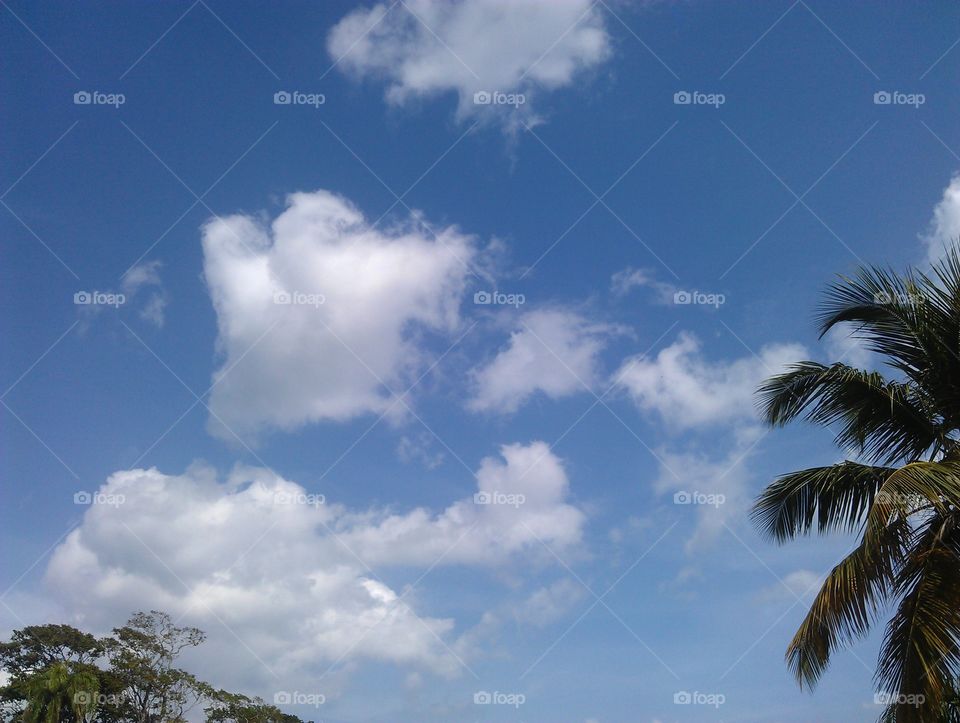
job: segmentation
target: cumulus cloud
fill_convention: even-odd
[[[944,256],[944,250],[957,243],[960,238],[960,174],[955,174],[944,191],[942,198],[934,208],[933,214],[927,229],[920,237],[927,248],[927,259],[931,264]]]
[[[598,376],[598,356],[614,329],[608,325],[593,323],[574,312],[558,309],[545,309],[524,314],[511,334],[508,344],[488,364],[472,371],[473,392],[467,407],[475,411],[514,412],[537,392],[541,392],[552,400],[590,389]]]
[[[287,208],[268,226],[247,214],[209,221],[203,229],[204,273],[217,317],[223,364],[215,373],[211,401],[210,431],[224,438],[253,436],[269,427],[290,430],[318,420],[346,420],[368,413],[402,413],[398,397],[426,360],[414,337],[424,332],[451,332],[459,323],[459,306],[470,261],[476,253],[471,239],[452,228],[429,232],[414,217],[406,227],[383,230],[372,226],[357,208],[340,196],[322,190],[310,193],[295,193],[288,197]]]
[[[730,361],[709,361],[702,355],[700,342],[692,334],[682,333],[674,343],[659,352],[653,360],[640,356],[626,360],[615,377],[619,386],[626,390],[638,408],[645,412],[655,413],[676,429],[695,429],[718,423],[748,421],[755,418],[754,393],[759,383],[765,378],[782,370],[784,365],[808,357],[804,348],[797,344],[773,344],[762,346],[757,356],[749,355]]]
[[[458,95],[458,115],[462,117],[482,113],[517,123],[519,118],[533,119],[531,99],[536,92],[569,86],[579,71],[595,67],[609,56],[611,46],[600,8],[588,0],[461,0],[446,3],[433,0],[409,0],[398,5],[379,4],[351,12],[332,29],[327,40],[328,51],[342,69],[356,76],[381,78],[388,84],[386,95],[388,102],[399,105],[413,99],[452,91]],[[475,92],[524,93],[527,102],[518,106],[473,103]]]
[[[503,461],[492,457],[485,458],[476,474],[478,489],[475,497],[456,502],[437,516],[422,508],[407,513],[384,515],[380,513],[345,516],[339,523],[343,529],[339,536],[371,564],[429,565],[442,555],[446,563],[492,565],[529,546],[535,547],[542,541],[558,551],[576,544],[580,539],[584,516],[579,509],[565,502],[569,485],[562,463],[542,441],[526,445],[514,444],[501,447]]]
[[[459,500],[437,514],[421,508],[398,514],[379,509],[351,512],[266,469],[239,467],[222,483],[209,468],[194,466],[181,475],[166,475],[154,468],[116,472],[106,481],[78,527],[54,550],[44,578],[53,595],[87,623],[107,629],[135,609],[159,608],[210,631],[209,649],[223,678],[256,673],[268,683],[320,672],[334,662],[384,661],[453,676],[459,669],[453,619],[416,615],[417,599],[392,589],[374,572],[387,566],[490,565],[543,549],[540,540],[560,550],[579,542],[584,515],[567,502],[568,481],[561,461],[541,442],[503,446],[500,458],[485,458],[476,475],[479,498]]]
[[[694,449],[674,442],[658,450],[659,476],[654,483],[655,491],[662,495],[676,495],[677,509],[693,518],[693,529],[686,546],[687,553],[710,546],[730,526],[735,526],[743,519],[750,502],[750,473],[747,463],[763,432],[758,423],[754,402],[756,388],[766,377],[781,372],[786,364],[808,358],[806,350],[798,344],[772,344],[762,347],[756,355],[749,354],[732,360],[709,360],[702,354],[700,342],[691,333],[681,333],[676,341],[651,358],[640,356],[627,359],[616,376],[617,384],[626,391],[641,411],[658,416],[672,432],[709,433],[713,438],[719,428],[728,435],[724,453],[718,455],[699,445]]]

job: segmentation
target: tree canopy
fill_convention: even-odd
[[[218,689],[175,664],[184,651],[202,645],[207,635],[194,627],[180,627],[164,611],[136,612],[123,626],[114,629],[111,635],[100,638],[65,624],[30,625],[13,632],[9,641],[0,643],[0,666],[10,678],[0,689],[0,712],[5,723],[182,723],[192,711],[201,711],[208,723],[304,723],[296,716],[284,712],[260,698]]]

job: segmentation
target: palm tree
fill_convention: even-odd
[[[874,267],[861,269],[853,278],[842,277],[829,287],[819,318],[821,336],[838,325],[852,325],[852,334],[882,359],[889,371],[887,375],[836,363],[799,362],[764,382],[757,393],[767,423],[779,427],[800,417],[831,429],[840,448],[853,450],[853,459],[838,464],[801,470],[777,478],[759,497],[752,514],[762,533],[779,543],[810,532],[857,532],[860,543],[830,572],[786,651],[787,664],[802,686],[813,687],[828,666],[832,651],[865,635],[884,610],[891,610],[874,678],[880,690],[895,694],[880,720],[901,723],[959,720],[957,680],[960,673],[960,254],[954,249],[928,273],[913,271],[901,274]]]
[[[74,670],[65,662],[56,662],[30,678],[25,684],[27,706],[23,718],[26,723],[60,723],[63,718],[80,723],[85,723],[95,710],[99,688],[99,680],[95,674],[85,667]]]

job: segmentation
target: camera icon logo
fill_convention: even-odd
[[[893,301],[891,295],[887,292],[876,292],[874,295],[874,304],[889,304]]]
[[[275,304],[288,305],[292,303],[292,297],[290,293],[286,291],[279,291],[274,293],[273,297],[273,301]]]
[[[285,492],[277,492],[274,496],[274,504],[286,505],[294,503],[294,497],[292,494]]]
[[[88,505],[92,504],[92,496],[90,492],[84,491],[77,491],[73,496],[74,504],[81,505]]]
[[[474,294],[474,303],[481,305],[488,305],[492,303],[492,296],[489,292],[485,291],[479,291]]]
[[[683,705],[691,704],[692,701],[692,697],[690,693],[685,691],[679,691],[674,694],[673,698],[674,700],[674,704]]]
[[[486,91],[476,91],[473,96],[473,101],[475,105],[487,105],[491,103],[492,97],[490,92]]]
[[[674,504],[688,505],[692,503],[692,496],[689,492],[685,491],[679,491],[673,495]]]
[[[492,497],[491,493],[486,491],[474,493],[474,503],[481,505],[489,505],[492,501]]]
[[[79,105],[87,105],[92,103],[92,96],[90,92],[84,91],[77,91],[73,96],[73,100],[74,104]]]
[[[681,290],[674,293],[674,304],[688,304],[692,303],[692,296],[690,292]]]
[[[674,94],[673,99],[674,104],[679,105],[687,105],[691,104],[692,100],[692,95],[687,91],[679,91]]]
[[[490,693],[486,691],[479,691],[474,693],[473,700],[474,698],[474,703],[479,705],[482,704],[484,705],[492,703],[492,697]]]
[[[888,105],[892,103],[892,96],[890,92],[886,91],[878,91],[874,93],[873,100],[874,104],[879,105]]]
[[[94,700],[93,694],[88,691],[79,691],[75,693],[73,698],[75,705],[82,706],[90,705]]]
[[[279,91],[274,94],[273,99],[274,104],[281,105],[287,105],[291,104],[292,100],[292,96],[289,92],[285,91]]]
[[[279,705],[286,705],[290,704],[291,700],[291,694],[286,691],[279,691],[274,694],[274,704]]]
[[[74,304],[81,305],[88,305],[92,303],[92,297],[90,293],[86,291],[79,291],[74,294],[73,299]]]

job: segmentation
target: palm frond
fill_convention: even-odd
[[[868,372],[839,363],[828,366],[813,361],[805,361],[791,365],[786,372],[769,378],[759,388],[758,395],[762,413],[768,423],[779,427],[803,415],[811,422],[825,426],[837,424],[841,427],[834,436],[840,447],[856,447],[869,460],[887,464],[902,459],[916,459],[939,442],[940,432],[924,409],[916,389],[910,384],[888,380],[876,372]]]
[[[944,704],[953,694],[953,684],[960,666],[960,576],[958,569],[960,541],[955,512],[944,515],[934,513],[930,515],[918,531],[910,554],[896,578],[894,592],[903,598],[888,626],[880,654],[876,677],[879,686],[900,695],[894,706],[897,723],[940,721]]]
[[[819,314],[821,335],[839,324],[848,323],[854,326],[853,335],[864,340],[867,347],[884,356],[887,363],[905,375],[922,393],[931,406],[931,411],[944,417],[949,427],[955,428],[960,421],[957,413],[960,408],[960,280],[960,252],[953,247],[942,261],[935,264],[930,274],[911,271],[901,275],[875,267],[864,268],[853,278],[843,278],[829,287],[826,301]]]
[[[852,532],[862,524],[879,488],[895,468],[865,465],[848,461],[836,465],[806,469],[781,476],[766,488],[752,509],[751,516],[763,533],[781,543],[798,535],[809,533],[816,522],[818,532],[823,533],[837,529]]]
[[[873,505],[868,514],[867,534],[892,520],[912,515],[919,510],[932,510],[943,515],[960,506],[960,461],[944,461],[938,462],[916,461],[903,466],[888,476],[875,495]]]
[[[915,371],[923,369],[932,350],[925,346],[921,322],[917,317],[924,298],[913,273],[901,277],[890,270],[877,267],[864,267],[853,277],[842,277],[828,287],[825,300],[818,315],[821,337],[838,324],[849,323],[854,325],[857,335],[864,339],[871,350],[886,357],[890,363],[911,377]]]
[[[896,523],[885,526],[869,536],[865,535],[860,544],[829,573],[808,612],[787,649],[786,661],[801,686],[813,687],[829,664],[831,652],[839,645],[849,643],[865,634],[874,620],[879,607],[888,597],[893,587],[896,571],[905,553],[911,529],[905,518]]]

